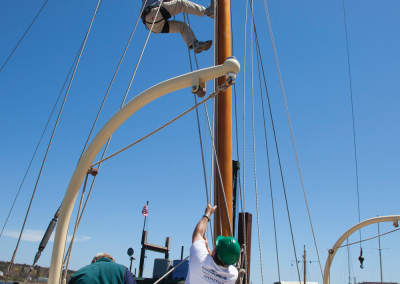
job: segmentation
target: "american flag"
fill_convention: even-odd
[[[143,207],[142,211],[142,215],[146,217],[147,217],[148,213],[148,205],[147,204]]]

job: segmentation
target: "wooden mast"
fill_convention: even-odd
[[[231,235],[227,212],[228,211],[230,223],[232,224],[232,163],[232,111],[231,88],[229,88],[224,92],[220,92],[217,97],[216,114],[216,136],[215,140],[217,152],[218,161],[221,175],[221,180],[218,171],[216,166],[215,179],[215,203],[219,208],[214,216],[214,239],[219,235],[229,236]],[[217,26],[216,30],[215,55],[217,65],[222,64],[227,58],[231,56],[231,49],[230,0],[217,0],[216,16]],[[226,208],[220,180],[222,181],[228,209],[227,211]],[[227,77],[223,76],[218,79],[218,85],[223,84]]]

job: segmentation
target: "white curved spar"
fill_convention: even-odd
[[[327,260],[325,265],[323,279],[323,284],[330,284],[330,268],[334,257],[338,249],[347,238],[352,234],[358,230],[364,227],[375,223],[386,222],[393,222],[394,227],[398,227],[398,223],[400,219],[400,215],[391,215],[389,216],[385,216],[377,217],[365,220],[355,225],[349,229],[337,240],[332,249],[330,249]]]
[[[48,283],[53,284],[59,284],[62,270],[62,265],[69,223],[77,195],[84,178],[95,158],[110,136],[131,116],[138,110],[152,101],[168,93],[188,87],[203,85],[208,81],[225,75],[234,76],[240,71],[240,63],[234,58],[229,58],[221,65],[202,69],[173,78],[158,84],[141,93],[130,101],[115,114],[102,128],[90,144],[80,160],[72,176],[64,197],[56,230],[55,239],[52,254]]]

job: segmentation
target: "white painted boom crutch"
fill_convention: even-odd
[[[62,271],[63,259],[65,249],[68,227],[75,201],[84,178],[98,153],[109,138],[118,128],[124,122],[138,110],[152,101],[168,93],[185,88],[190,87],[194,90],[200,86],[204,86],[207,81],[226,75],[228,77],[234,78],[240,69],[240,64],[234,57],[230,57],[221,65],[199,70],[176,77],[155,85],[137,96],[130,101],[115,114],[103,127],[90,144],[80,160],[73,174],[65,194],[62,204],[56,231],[51,261],[48,284],[59,284]]]

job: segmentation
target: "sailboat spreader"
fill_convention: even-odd
[[[215,66],[188,73],[168,80],[151,87],[134,98],[123,107],[108,121],[94,138],[81,158],[73,174],[67,189],[62,204],[58,224],[56,230],[54,244],[52,254],[48,283],[53,284],[59,284],[62,270],[68,227],[75,202],[81,185],[92,163],[97,155],[111,135],[132,115],[141,108],[156,99],[167,94],[184,88],[191,87],[191,89],[196,89],[200,86],[205,86],[205,82],[224,76],[233,81],[240,69],[240,64],[234,57],[230,57],[221,65]]]

